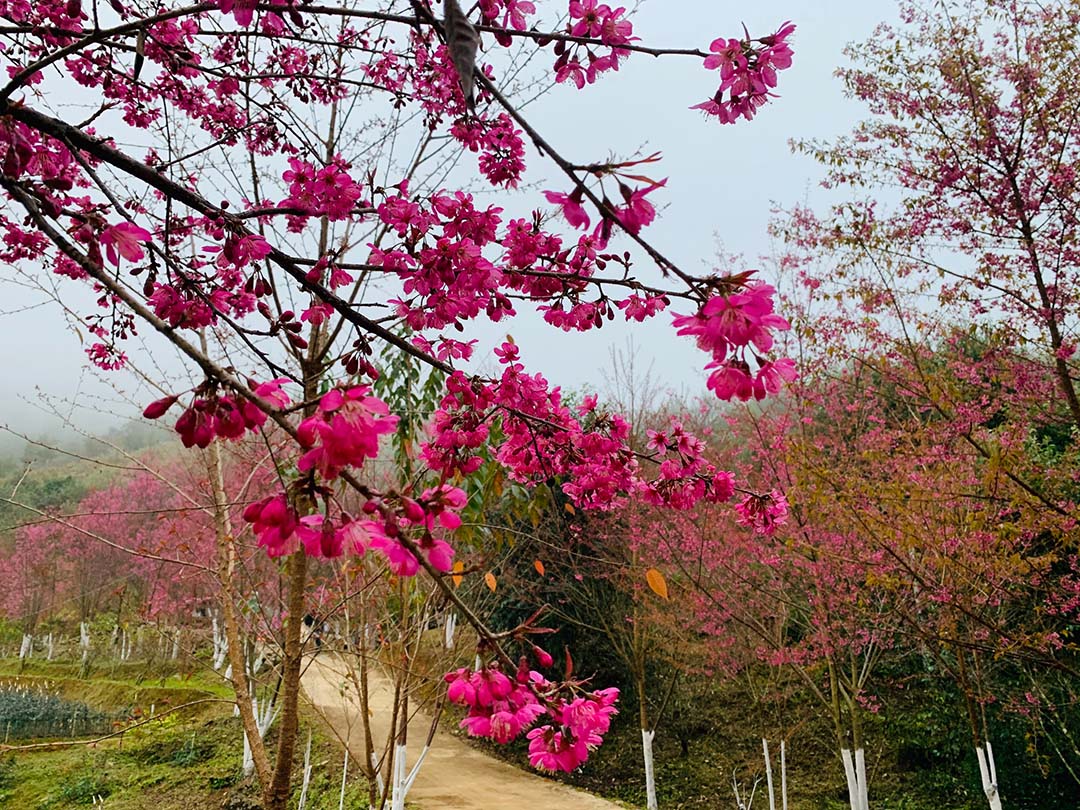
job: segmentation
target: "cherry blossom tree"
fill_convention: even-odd
[[[10,585],[3,591],[3,613],[18,619],[22,630],[19,658],[25,660],[32,657],[34,637],[38,624],[47,617],[53,606],[57,590],[57,559],[55,547],[47,541],[50,533],[50,526],[37,525],[17,533],[12,551],[2,560],[4,579]]]
[[[811,302],[797,329],[805,355],[802,366],[859,379],[881,409],[870,443],[881,470],[873,498],[845,483],[837,483],[885,541],[905,588],[919,591],[921,606],[905,623],[949,651],[945,657],[970,705],[979,689],[970,674],[976,657],[1036,658],[1052,670],[1070,666],[1071,651],[1060,643],[1059,605],[1068,604],[1073,553],[1068,541],[1075,519],[1075,430],[1080,423],[1072,359],[1075,336],[1076,145],[1077,35],[1080,11],[1076,4],[979,2],[902,3],[902,27],[881,27],[870,42],[849,51],[855,65],[840,72],[851,97],[866,103],[870,116],[850,137],[798,146],[828,166],[828,183],[842,198],[826,215],[799,208],[777,226],[790,252],[782,258],[792,277],[793,298]],[[969,710],[984,791],[992,808],[1002,802],[985,725]]]
[[[476,472],[487,455],[523,486],[553,481],[578,509],[614,509],[635,493],[677,508],[731,497],[730,477],[688,452],[669,458],[662,481],[652,481],[627,442],[627,420],[588,404],[575,414],[545,377],[529,373],[511,342],[496,351],[502,370],[488,378],[468,369],[474,342],[459,337],[481,319],[498,322],[532,307],[554,328],[586,332],[617,316],[643,322],[673,307],[677,328],[705,350],[710,387],[721,397],[762,398],[795,376],[792,363],[772,354],[773,333],[788,327],[773,311],[773,289],[745,273],[690,274],[644,237],[667,182],[651,175],[660,157],[599,161],[565,156],[513,102],[511,78],[537,51],[551,48],[553,72],[535,81],[583,89],[642,54],[700,61],[702,90],[683,105],[704,111],[707,125],[748,120],[761,112],[792,56],[790,22],[766,36],[716,39],[704,50],[645,45],[624,10],[587,0],[541,9],[553,16],[570,12],[565,28],[544,24],[536,4],[519,0],[485,0],[469,10],[445,0],[441,15],[427,2],[353,2],[338,6],[227,0],[165,10],[137,2],[75,2],[6,5],[3,35],[9,79],[0,89],[4,260],[23,274],[54,273],[91,288],[98,304],[81,318],[94,337],[88,359],[102,369],[122,369],[145,331],[174,346],[198,376],[193,388],[153,379],[162,396],[145,407],[148,419],[179,411],[175,426],[183,445],[220,453],[219,443],[260,435],[273,459],[279,487],[242,511],[260,547],[284,569],[281,721],[274,761],[262,754],[239,678],[238,703],[268,810],[286,806],[297,740],[302,627],[311,561],[372,550],[398,578],[427,572],[491,652],[478,670],[454,675],[449,694],[502,741],[527,733],[534,765],[572,770],[603,740],[616,695],[549,680],[518,664],[446,582],[456,554],[451,540],[468,496],[455,482]],[[365,471],[402,418],[371,390],[379,345],[409,355],[441,375],[444,393],[419,457],[424,468],[404,484],[379,489]],[[482,184],[509,191],[521,182],[529,147],[561,178],[545,196],[552,210],[482,206],[467,185],[448,188],[447,169],[472,152]],[[211,471],[219,565],[232,565],[231,542],[239,528]],[[51,101],[76,95],[91,109],[74,121]]]

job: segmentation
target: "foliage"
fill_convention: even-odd
[[[64,699],[59,695],[55,685],[47,682],[10,681],[0,681],[0,720],[4,725],[5,736],[15,739],[24,739],[36,737],[49,737],[72,736],[107,732],[109,728],[110,717],[81,703]]]

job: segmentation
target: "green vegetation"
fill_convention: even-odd
[[[110,810],[191,810],[195,808],[225,808],[229,810],[257,810],[259,794],[252,780],[244,778],[241,769],[241,726],[225,702],[205,703],[132,729],[119,736],[92,746],[81,745],[49,750],[0,753],[0,808],[15,810],[65,810],[92,806],[96,798],[107,799]],[[26,684],[51,683],[60,695],[115,712],[147,711],[152,702],[159,713],[163,707],[222,696],[225,687],[208,679],[192,678],[184,682],[155,673],[156,683],[147,686],[150,677],[140,677],[140,665],[131,662],[118,666],[112,677],[83,680],[60,677],[78,665],[31,661],[32,676],[20,676]],[[342,764],[340,747],[313,722],[312,779],[307,792],[306,810],[328,810],[338,807]],[[365,787],[355,780],[346,787],[346,807],[366,808]],[[1,661],[0,673],[16,668],[19,662]],[[300,788],[296,789],[292,807],[296,807]]]
[[[5,739],[28,739],[38,737],[56,737],[106,733],[109,729],[110,715],[96,710],[83,703],[62,698],[54,685],[47,682],[12,679],[5,681],[0,679],[0,727]]]
[[[888,693],[885,701],[906,726],[899,728],[882,712],[866,728],[873,807],[877,810],[984,810],[987,801],[977,790],[977,766],[964,725],[951,721],[962,703],[953,704],[945,693],[905,688]],[[654,747],[659,805],[666,810],[702,810],[733,806],[732,775],[747,789],[759,778],[763,780],[753,807],[767,807],[761,744],[757,734],[764,708],[749,701],[745,682],[712,684],[686,708],[670,705],[657,733]],[[829,722],[815,704],[795,699],[785,703],[786,721],[792,729],[788,752],[789,797],[791,810],[848,810],[847,793],[840,761],[835,755]],[[554,777],[565,783],[638,807],[645,807],[645,790],[640,736],[632,693],[626,692],[621,702],[623,709],[602,745],[579,772]],[[1046,801],[1046,795],[1017,795],[1023,788],[1014,781],[1008,807],[1044,810],[1069,806],[1065,795]],[[476,743],[486,752],[518,765],[527,760],[527,743],[520,741],[508,747],[486,742]],[[1022,731],[1012,728],[1020,736],[1001,740],[1009,756],[1024,757]],[[778,769],[778,740],[773,740],[773,768]],[[1009,770],[1010,780],[1022,776]]]

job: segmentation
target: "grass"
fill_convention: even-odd
[[[0,808],[16,810],[72,810],[94,806],[95,798],[107,799],[108,810],[190,810],[194,808],[222,808],[226,810],[258,810],[258,786],[242,774],[242,730],[229,705],[214,702],[169,715],[94,746],[79,745],[52,751],[0,753]],[[54,662],[31,662],[19,676],[18,662],[0,661],[0,678],[18,677],[54,683],[64,696],[108,711],[137,710],[147,713],[152,702],[159,712],[164,705],[176,706],[194,699],[225,697],[229,691],[213,675],[182,678],[158,671],[147,677],[145,664],[128,664],[108,668],[83,681],[73,676],[79,665]],[[341,781],[342,751],[317,721],[302,720],[313,732],[312,757],[313,769],[305,810],[337,810]],[[346,807],[355,810],[366,807],[366,789],[361,781],[350,781],[346,791]],[[298,800],[306,732],[302,732],[295,770],[293,808]]]
[[[214,791],[231,788],[239,782],[239,726],[231,717],[214,716],[197,719],[167,719],[126,733],[123,738],[101,743],[95,747],[76,746],[59,750],[8,755],[1,770],[6,776],[0,784],[0,806],[46,810],[93,805],[95,797],[109,798],[108,808],[172,810],[211,806]]]
[[[110,687],[129,688],[195,691],[232,699],[231,686],[219,675],[207,669],[191,673],[180,673],[169,662],[155,663],[132,661],[91,666],[88,672],[83,676],[80,663],[67,661],[47,661],[36,659],[24,662],[17,659],[0,659],[0,678],[19,677],[38,677],[66,683],[78,681],[96,686],[106,693]]]

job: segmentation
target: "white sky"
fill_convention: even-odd
[[[709,0],[653,0],[644,4],[635,18],[635,28],[650,45],[705,48],[716,36],[739,36],[744,22],[753,37],[765,35],[788,18],[797,23],[794,66],[781,74],[780,95],[752,121],[723,127],[687,108],[715,91],[715,78],[689,57],[654,59],[636,53],[620,70],[582,92],[561,86],[528,109],[531,120],[554,146],[575,162],[590,162],[610,156],[663,151],[663,162],[645,168],[654,177],[669,177],[667,188],[652,197],[667,208],[644,234],[663,252],[689,271],[709,271],[718,248],[747,256],[746,264],[731,271],[755,267],[755,257],[770,252],[766,230],[773,205],[825,199],[816,186],[822,172],[810,159],[790,154],[789,138],[832,137],[846,132],[864,114],[860,106],[845,99],[833,71],[844,61],[841,51],[846,44],[866,39],[876,24],[896,17],[892,0],[759,0],[752,4],[725,4]],[[104,406],[127,414],[133,411],[104,386],[85,370],[85,355],[76,335],[65,327],[59,307],[0,279],[0,366],[4,371],[0,395],[0,423],[31,434],[55,430],[56,421],[43,415],[38,396],[80,401],[74,418],[95,431],[116,422],[113,416],[93,416]],[[654,363],[658,383],[689,394],[704,391],[704,358],[689,341],[675,337],[668,315],[628,329],[617,321],[598,332],[564,334],[531,317],[480,329],[481,346],[497,343],[509,328],[520,345],[526,365],[568,388],[601,388],[611,348],[622,349],[632,333],[642,366]],[[536,173],[542,163],[529,147],[530,179],[542,181],[542,187],[566,190],[565,180]],[[130,389],[131,379],[121,376],[115,382]],[[136,357],[141,349],[132,343],[129,353]]]

